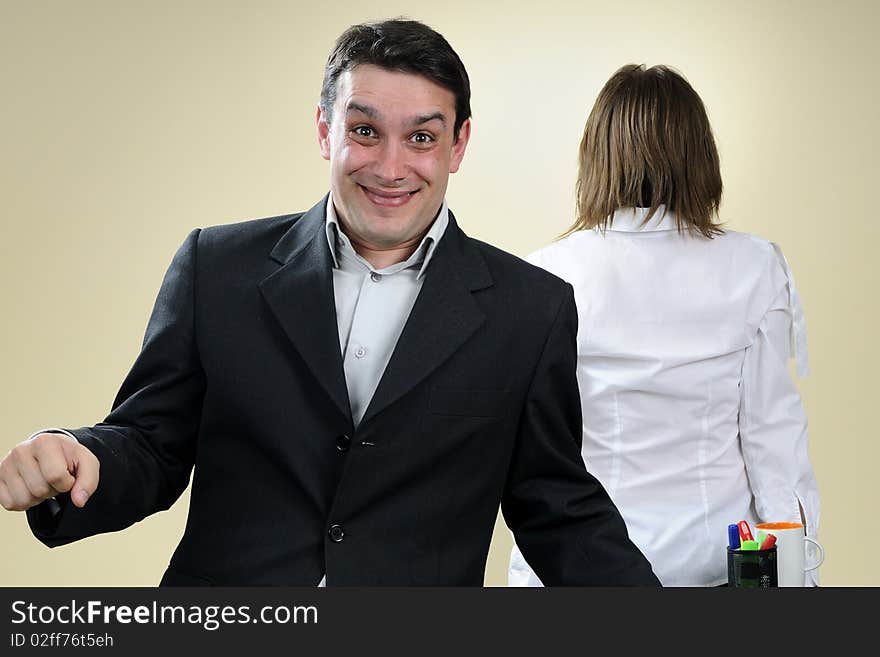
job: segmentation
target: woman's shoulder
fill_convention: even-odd
[[[764,300],[765,309],[780,309],[783,303],[791,317],[790,338],[792,353],[795,358],[798,376],[806,376],[809,372],[806,336],[806,327],[804,313],[792,270],[779,244],[751,234],[729,232],[734,234],[734,238],[742,243],[742,248],[749,251],[752,257],[762,259],[763,268],[758,279],[760,287],[764,294],[756,294],[755,298]],[[780,303],[780,296],[784,299]]]
[[[723,233],[714,237],[711,241],[716,243],[721,247],[736,253],[739,258],[745,258],[768,265],[778,261],[781,257],[781,250],[778,245],[755,234],[726,229]]]
[[[565,263],[574,258],[577,262],[582,260],[582,251],[585,246],[600,237],[596,230],[580,230],[548,244],[528,254],[524,259],[530,263],[551,271],[557,270],[565,267]]]
[[[772,242],[755,234],[727,229],[718,237],[724,238],[734,244],[742,245],[743,248],[751,248],[761,252],[765,252],[769,249],[772,250]]]

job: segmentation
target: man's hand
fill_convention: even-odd
[[[23,511],[61,493],[70,492],[73,504],[82,508],[97,488],[99,480],[99,461],[91,451],[69,436],[59,433],[41,433],[19,444],[10,451],[0,464],[0,503],[5,509]]]

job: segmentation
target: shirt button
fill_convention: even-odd
[[[372,272],[370,276],[371,280],[374,282],[378,282],[382,279],[381,275],[375,272]]]
[[[338,450],[344,452],[348,450],[351,444],[351,438],[347,435],[341,435],[336,438],[336,446]]]
[[[342,541],[344,537],[344,532],[342,527],[337,524],[333,524],[330,528],[328,533],[330,538],[333,542],[338,543]]]
[[[355,352],[356,359],[357,358],[363,358],[366,354],[366,349],[362,347],[358,347]]]

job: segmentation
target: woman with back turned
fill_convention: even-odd
[[[632,539],[648,558],[664,586],[711,586],[726,583],[727,525],[745,519],[752,526],[765,521],[802,521],[809,536],[816,538],[819,514],[819,494],[808,452],[806,416],[797,390],[788,376],[787,362],[794,354],[800,376],[807,372],[804,319],[791,273],[778,246],[755,236],[722,229],[716,220],[722,192],[718,154],[703,102],[685,79],[669,67],[627,65],[616,72],[602,90],[587,121],[580,147],[576,221],[563,238],[529,256],[529,260],[573,284],[578,308],[578,376],[583,414],[583,456],[588,469],[604,484],[626,521]],[[510,585],[541,584],[514,546],[510,569]],[[818,584],[813,570],[805,583]]]

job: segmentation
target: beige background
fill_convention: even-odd
[[[0,0],[0,208],[2,212],[2,381],[3,453],[38,427],[87,425],[102,419],[137,352],[156,292],[173,253],[191,228],[307,209],[326,191],[329,169],[318,153],[312,123],[324,62],[335,37],[351,23],[404,14],[425,21],[443,33],[458,51],[472,76],[474,131],[462,169],[450,182],[449,200],[467,232],[522,256],[548,242],[571,222],[576,149],[587,113],[602,83],[623,63],[669,64],[682,70],[705,100],[720,148],[726,192],[721,216],[731,226],[781,243],[797,279],[808,321],[812,376],[799,383],[810,419],[810,447],[822,498],[820,534],[828,555],[820,574],[825,585],[880,585],[874,552],[880,540],[877,518],[876,468],[880,455],[875,426],[878,352],[870,343],[876,321],[878,232],[868,194],[878,181],[877,2],[543,1],[413,3],[409,2],[206,2],[34,1]],[[23,514],[0,512],[0,585],[155,585],[183,529],[188,495],[171,508],[126,530],[50,551],[30,536]],[[504,585],[510,536],[501,523],[497,525],[485,583]],[[235,495],[234,464],[230,464],[230,496]],[[846,531],[861,526],[858,543]]]

